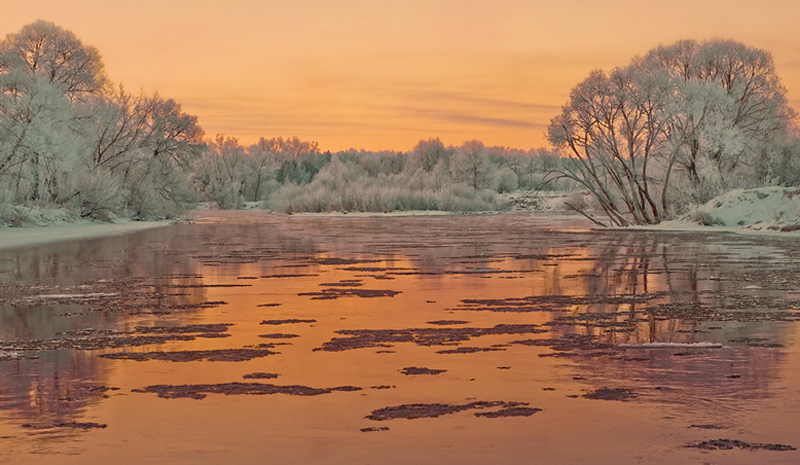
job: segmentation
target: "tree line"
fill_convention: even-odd
[[[522,190],[553,189],[560,184],[546,180],[547,168],[556,162],[556,156],[544,149],[524,151],[500,147],[487,147],[476,139],[457,146],[446,146],[437,138],[420,141],[413,150],[406,152],[374,152],[354,149],[333,153],[320,151],[315,143],[292,138],[261,139],[255,144],[246,147],[233,138],[219,135],[207,141],[207,150],[201,154],[195,165],[193,180],[202,198],[213,202],[222,208],[240,208],[247,202],[262,202],[262,207],[281,212],[369,211],[374,212],[410,210],[482,211],[503,209],[505,204],[499,194]]]
[[[486,146],[476,139],[448,147],[436,138],[421,141],[408,152],[321,151],[317,143],[296,138],[262,138],[248,147],[225,135],[206,137],[196,117],[183,112],[179,103],[156,94],[133,93],[107,79],[99,51],[53,23],[39,20],[0,40],[0,211],[4,205],[60,206],[82,217],[105,219],[116,217],[139,219],[170,218],[205,201],[223,208],[241,208],[249,203],[281,212],[436,210],[459,211],[500,210],[508,206],[502,194],[518,191],[581,190],[590,194],[592,202],[572,201],[570,207],[605,225],[595,212],[600,211],[613,225],[656,224],[731,188],[800,183],[799,145],[795,113],[789,106],[770,53],[728,40],[684,41],[654,49],[621,69],[593,72],[573,89],[568,102],[549,125],[547,136],[554,149],[519,150]]]

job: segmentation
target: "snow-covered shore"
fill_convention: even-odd
[[[786,237],[800,237],[800,187],[769,186],[760,188],[732,190],[690,210],[679,218],[662,222],[655,225],[637,225],[609,228],[619,230],[636,230],[682,232],[723,232],[741,234]],[[575,192],[573,193],[556,193],[542,198],[538,205],[542,212],[569,212],[564,202],[569,201],[580,203],[592,201],[588,193]],[[606,219],[602,211],[598,209],[588,212],[602,221]],[[602,230],[607,228],[592,226],[592,229]]]
[[[0,227],[0,249],[5,249],[82,239],[120,235],[142,230],[171,225],[175,221],[129,221],[118,223],[101,223],[85,221],[76,223],[50,225],[43,227],[34,226],[14,228]]]
[[[726,232],[751,235],[764,235],[786,237],[800,237],[800,189],[775,186],[751,189],[735,189],[711,200],[705,204],[696,207],[679,219],[663,222],[657,225],[628,228],[667,231],[702,232]]]

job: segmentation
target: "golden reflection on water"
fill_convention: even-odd
[[[38,358],[0,362],[0,434],[10,446],[0,454],[0,462],[119,463],[430,463],[739,463],[756,453],[771,463],[796,463],[797,452],[702,452],[684,445],[725,436],[753,442],[796,444],[800,382],[793,367],[798,360],[797,323],[736,312],[774,310],[792,289],[792,281],[776,286],[774,276],[759,271],[789,272],[797,252],[790,245],[752,239],[625,232],[599,233],[525,215],[370,218],[269,217],[259,213],[212,212],[191,223],[119,238],[7,252],[0,256],[9,297],[75,292],[76,287],[105,280],[132,280],[124,292],[147,292],[147,301],[135,309],[86,311],[94,305],[20,305],[17,300],[0,307],[0,341],[49,339],[61,332],[90,328],[132,331],[141,326],[173,326],[227,323],[229,336],[114,349],[37,351]],[[400,342],[342,351],[318,350],[347,330],[417,330],[455,328],[491,328],[500,325],[535,325],[548,332],[474,336],[453,346]],[[526,402],[543,410],[529,417],[477,418],[469,411],[433,418],[375,422],[364,418],[378,408],[417,403],[463,404],[476,401]],[[133,391],[152,385],[214,384],[252,382],[325,388],[355,385],[363,390],[310,396],[209,394],[205,399],[168,399]],[[97,357],[102,353],[233,349],[250,347],[269,342],[279,354],[240,362],[185,362],[117,360]],[[512,342],[566,338],[589,335],[606,349],[561,350]],[[627,402],[588,399],[581,396],[605,387],[629,389],[639,397]],[[401,291],[395,296],[318,299],[327,290]],[[619,344],[719,342],[717,348],[622,348]],[[108,425],[91,429],[23,427],[59,421]],[[542,298],[524,312],[492,311],[527,298]],[[447,370],[439,375],[402,375],[405,366]],[[463,354],[436,353],[461,346],[496,350]],[[245,380],[244,375],[260,372],[278,374],[277,380]],[[176,308],[220,300],[227,304],[206,308]],[[266,326],[261,320],[315,320]],[[443,326],[428,322],[459,319],[467,323]],[[799,306],[791,301],[782,314],[793,315]],[[716,425],[723,430],[697,429],[691,425]],[[361,432],[369,427],[388,427],[389,431]],[[701,312],[674,314],[676,307]],[[275,339],[274,333],[298,336]],[[97,386],[116,389],[96,393]]]

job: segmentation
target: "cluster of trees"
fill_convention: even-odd
[[[421,141],[409,152],[374,152],[350,150],[334,153],[320,152],[316,143],[290,139],[262,139],[247,148],[234,139],[220,135],[207,143],[207,149],[195,163],[194,183],[205,199],[215,202],[220,208],[239,208],[246,202],[262,202],[265,208],[283,212],[308,211],[390,211],[420,209],[425,210],[469,211],[503,209],[503,203],[497,194],[519,190],[537,190],[554,187],[544,179],[547,172],[544,168],[556,164],[556,156],[542,149],[527,152],[500,147],[486,147],[479,141],[469,141],[458,147],[446,147],[438,138]]]
[[[697,41],[685,40],[669,46],[661,46],[634,60],[630,65],[608,72],[596,71],[574,88],[561,114],[553,119],[548,129],[549,141],[565,154],[556,172],[559,176],[571,179],[590,192],[613,225],[656,224],[690,205],[704,202],[730,189],[778,184],[792,184],[798,182],[797,157],[798,140],[794,112],[788,105],[785,90],[777,76],[771,54],[728,40]],[[585,206],[573,206],[581,212]]]
[[[303,141],[296,137],[287,139],[279,138],[270,139],[260,138],[258,142],[248,147],[243,146],[236,138],[217,135],[214,139],[207,139],[205,149],[194,163],[193,170],[193,184],[203,200],[214,202],[220,209],[240,208],[247,202],[261,202],[266,200],[277,190],[285,184],[307,184],[317,175],[322,167],[330,163],[331,153],[320,153],[317,142]]]
[[[0,204],[54,204],[66,206],[84,217],[106,218],[115,215],[137,218],[169,217],[197,200],[188,175],[192,162],[204,148],[203,133],[195,117],[185,114],[177,103],[157,95],[133,94],[113,85],[105,74],[100,55],[94,47],[84,44],[71,32],[45,21],[37,21],[0,41]]]

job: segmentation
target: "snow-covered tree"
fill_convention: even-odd
[[[64,175],[74,163],[74,118],[72,105],[76,102],[84,101],[100,91],[106,80],[99,54],[93,47],[84,44],[72,33],[46,21],[35,21],[0,42],[0,176],[12,173],[16,178],[15,189],[18,193],[21,187],[28,183],[29,198],[36,201],[45,198],[54,199],[57,195],[57,174]]]
[[[295,136],[289,138],[277,137],[269,139],[264,138],[260,138],[256,145],[260,151],[276,154],[286,153],[296,157],[306,154],[310,154],[319,153],[319,146],[317,142],[313,141],[304,141]]]
[[[611,221],[617,225],[658,223],[666,215],[659,204],[653,179],[655,164],[653,158],[659,154],[664,143],[664,132],[666,121],[664,102],[669,88],[659,78],[640,73],[634,68],[626,68],[607,73],[596,71],[572,90],[568,104],[564,106],[560,115],[553,119],[548,129],[549,140],[555,146],[568,149],[572,163],[563,163],[563,175],[581,184],[595,196]]]
[[[89,163],[92,169],[105,168],[112,172],[118,172],[128,168],[139,159],[145,156],[142,149],[145,140],[148,135],[149,100],[145,95],[134,96],[120,87],[109,90],[84,107],[88,117],[83,133],[87,151],[90,155]]]
[[[488,187],[490,177],[489,174],[490,167],[488,153],[483,143],[477,140],[471,140],[463,143],[455,152],[452,158],[451,168],[457,180],[464,182],[471,187],[475,191]]]
[[[419,169],[425,172],[429,173],[433,171],[436,165],[441,163],[446,164],[448,161],[449,153],[442,142],[437,138],[433,138],[426,140],[421,140],[415,147],[406,159],[408,165],[405,169],[409,171]]]
[[[154,158],[170,158],[177,166],[188,167],[189,162],[198,155],[204,144],[203,142],[204,130],[199,126],[197,117],[183,112],[180,104],[170,99],[164,100],[156,94],[148,99],[146,110],[147,124],[147,134],[144,144],[150,151]]]
[[[198,159],[194,168],[196,185],[206,198],[214,202],[221,208],[240,208],[245,199],[245,189],[248,167],[244,146],[240,145],[237,139],[218,134],[215,138],[207,141],[205,154]]]
[[[690,201],[703,201],[723,189],[766,182],[773,161],[780,153],[794,118],[769,53],[731,41],[713,40],[705,42],[682,41],[670,46],[659,47],[625,67],[608,72],[596,71],[574,88],[561,114],[552,120],[548,130],[549,141],[556,147],[567,151],[570,159],[561,164],[560,174],[579,183],[593,194],[613,224],[656,224],[681,207],[675,203],[689,192]]]
[[[187,169],[203,146],[203,132],[194,116],[187,115],[176,102],[153,95],[133,95],[108,83],[99,54],[95,48],[84,44],[71,32],[45,21],[37,21],[0,41],[0,189],[4,202],[44,202],[72,206],[80,215],[104,218],[119,214],[141,218],[173,215],[192,201]]]
[[[771,164],[781,151],[795,114],[788,104],[785,89],[777,75],[772,57],[768,52],[733,41],[716,39],[704,42],[686,40],[654,49],[642,58],[634,60],[633,66],[649,73],[666,73],[674,86],[672,97],[669,101],[669,129],[676,151],[676,167],[686,175],[694,188],[705,193],[697,195],[696,201],[703,201],[718,193],[704,184],[715,183],[722,189],[751,186],[769,181]]]
[[[87,95],[97,94],[107,81],[99,52],[93,47],[82,43],[73,33],[47,21],[39,20],[23,27],[19,32],[8,35],[4,41],[0,42],[0,71],[8,74],[5,86],[12,85],[13,89],[6,87],[6,91],[25,93],[39,80],[43,79],[56,87],[61,92],[72,100],[79,99]]]
[[[256,202],[263,200],[268,196],[270,192],[276,189],[275,173],[280,165],[276,153],[272,151],[272,147],[262,136],[257,143],[252,145],[247,148],[247,165],[248,163],[247,176],[245,182],[245,194],[248,200]]]

